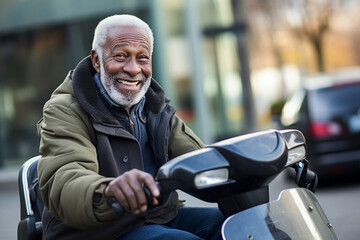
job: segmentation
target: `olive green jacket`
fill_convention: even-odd
[[[92,67],[91,61],[88,56],[77,66],[75,70],[70,72],[63,83],[55,90],[50,99],[44,106],[42,119],[37,126],[41,137],[40,148],[41,158],[38,165],[39,184],[42,197],[46,207],[43,216],[44,239],[59,238],[60,234],[64,239],[95,239],[101,236],[107,239],[115,238],[130,229],[145,224],[156,223],[160,224],[168,222],[176,216],[176,210],[177,196],[175,192],[171,194],[167,201],[161,206],[139,215],[130,214],[116,215],[103,195],[103,190],[107,183],[124,172],[134,168],[143,169],[140,145],[134,137],[122,127],[103,102],[93,79],[95,71]],[[169,105],[160,86],[153,79],[151,85],[146,95],[147,102],[144,109],[148,109],[148,133],[158,166],[175,157],[187,152],[202,148],[203,144],[175,113],[174,109]],[[94,194],[101,197],[94,202]]]

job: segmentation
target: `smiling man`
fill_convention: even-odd
[[[41,195],[46,206],[42,216],[43,228],[43,239],[206,239],[219,239],[221,224],[225,218],[217,208],[199,208],[179,207],[176,191],[166,195],[161,195],[154,179],[155,174],[160,166],[174,157],[203,147],[204,145],[176,114],[158,83],[152,77],[153,34],[148,25],[137,17],[129,15],[114,15],[101,21],[95,30],[91,55],[82,60],[67,76],[64,81],[53,93],[50,100],[44,105],[43,116],[37,127],[41,136],[40,149],[41,159],[38,165],[39,183]],[[110,197],[115,197],[126,211],[122,214],[115,214],[109,202]],[[149,210],[143,188],[145,184],[154,196],[153,204],[158,206]]]
[[[125,108],[128,112],[131,107],[139,102],[144,95],[150,85],[152,70],[151,61],[152,35],[144,30],[139,29],[133,26],[115,26],[109,29],[108,39],[112,39],[103,44],[104,51],[99,45],[99,43],[95,42],[91,54],[93,65],[97,72],[100,72],[100,78],[102,83],[110,97],[116,102]]]

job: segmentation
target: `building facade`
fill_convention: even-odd
[[[42,107],[53,91],[63,80],[69,70],[74,68],[80,60],[90,54],[93,31],[99,20],[109,15],[125,13],[135,15],[148,22],[154,33],[155,43],[153,62],[153,77],[163,86],[172,102],[178,108],[178,113],[207,144],[222,138],[246,132],[255,127],[254,123],[251,90],[249,84],[245,45],[246,25],[234,14],[236,7],[242,1],[222,0],[122,0],[79,0],[75,1],[65,0],[0,0],[0,153],[0,166],[6,166],[10,164],[20,164],[30,157],[38,154],[39,138],[37,134],[36,124],[42,115]]]

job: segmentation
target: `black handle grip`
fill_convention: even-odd
[[[111,197],[108,199],[112,207],[116,214],[122,214],[126,211],[125,210],[122,206],[117,200],[115,197]],[[156,206],[153,205],[153,197],[149,189],[145,186],[143,188],[146,198],[148,206],[148,210]],[[160,186],[158,182],[156,182],[157,185],[160,190],[161,192],[161,190]],[[160,198],[157,198],[157,199],[161,205],[161,203]]]
[[[312,171],[308,169],[308,162],[309,161],[305,160],[304,161],[296,163],[294,167],[296,172],[296,176],[295,181],[299,187],[303,187],[308,189],[314,193],[318,185],[318,178],[316,174]]]
[[[122,214],[126,211],[125,210],[117,200],[115,197],[111,197],[109,198],[109,202],[110,202],[113,209],[116,214]]]

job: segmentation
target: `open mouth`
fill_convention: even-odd
[[[136,86],[140,84],[142,82],[140,81],[130,81],[122,80],[118,80],[116,81],[122,84],[133,86]]]

